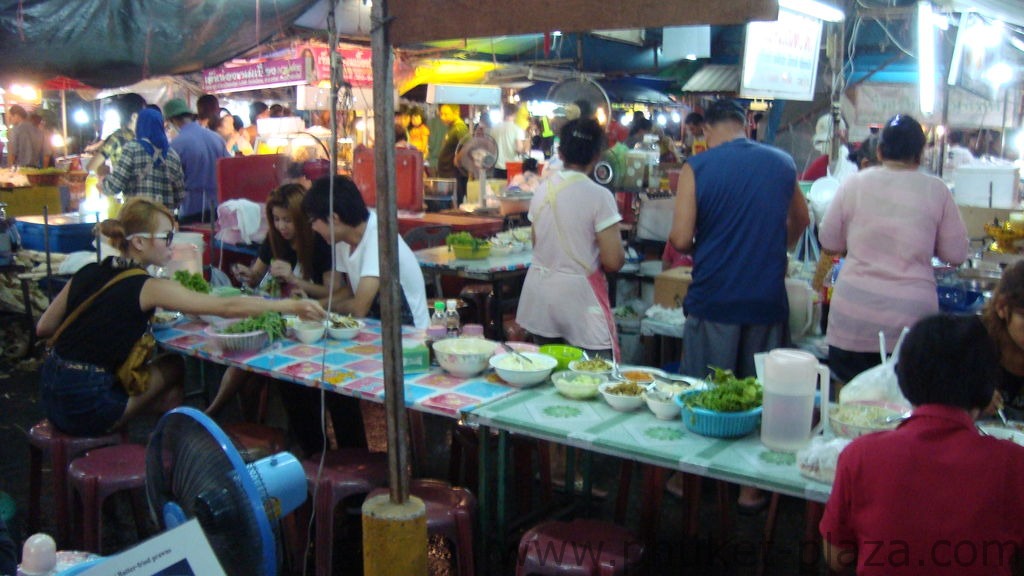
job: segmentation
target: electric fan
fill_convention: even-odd
[[[467,136],[460,141],[455,154],[459,161],[458,166],[461,171],[467,175],[476,175],[480,185],[479,204],[479,209],[486,209],[487,176],[496,163],[497,157],[497,145],[495,139],[488,135],[482,134],[474,136]]]
[[[574,104],[578,109],[582,102],[589,106],[589,116],[606,119],[610,117],[611,106],[607,93],[598,83],[589,77],[581,75],[581,76],[557,82],[549,89],[547,100],[564,108]]]
[[[209,417],[194,408],[182,407],[170,411],[161,418],[150,440],[146,454],[146,490],[151,512],[163,529],[172,529],[193,518],[197,519],[226,574],[230,576],[273,576],[278,573],[277,520],[303,503],[306,497],[306,480],[302,466],[292,454],[283,452],[247,464],[224,431]]]

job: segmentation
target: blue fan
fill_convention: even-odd
[[[170,411],[160,419],[148,445],[146,489],[151,511],[163,529],[171,529],[193,518],[198,520],[224,571],[230,576],[273,576],[278,573],[277,520],[296,509],[306,499],[306,481],[302,466],[291,453],[282,452],[251,463],[245,462],[226,433],[210,418],[198,410],[182,407]],[[86,568],[81,566],[60,576],[69,576]]]

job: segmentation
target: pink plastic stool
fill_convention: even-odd
[[[76,512],[81,512],[79,528],[79,545],[86,550],[100,554],[102,527],[102,506],[107,497],[121,491],[138,491],[133,496],[132,504],[138,532],[141,536],[145,528],[145,506],[140,497],[145,484],[146,470],[146,450],[144,446],[133,444],[121,444],[91,450],[81,457],[74,460],[68,467],[68,474],[71,486],[81,499],[81,509],[75,506]],[[71,495],[73,502],[78,503]]]
[[[441,535],[456,547],[458,576],[471,576],[475,575],[473,536],[475,523],[476,499],[466,488],[453,487],[446,482],[434,479],[418,479],[411,482],[410,493],[424,501],[426,511],[428,535]],[[379,489],[370,493],[367,498],[387,493],[387,489]]]
[[[543,523],[526,532],[520,541],[518,552],[519,561],[515,576],[609,576],[640,573],[645,550],[643,544],[627,529],[607,522],[584,519],[577,519],[570,522],[555,521]]]
[[[120,443],[123,438],[121,434],[112,434],[96,437],[76,437],[65,434],[56,429],[48,420],[44,419],[32,427],[29,432],[30,472],[28,523],[28,532],[33,533],[39,530],[43,454],[49,454],[52,473],[52,482],[57,541],[59,546],[67,548],[69,535],[68,508],[67,468],[72,459],[88,450]]]
[[[369,494],[374,489],[388,485],[387,453],[372,453],[362,449],[342,449],[326,452],[324,466],[318,488],[316,482],[320,458],[319,454],[302,461],[306,476],[310,495],[316,490],[316,500],[312,504],[315,510],[316,550],[316,576],[332,576],[334,533],[334,511],[338,504],[350,497]]]

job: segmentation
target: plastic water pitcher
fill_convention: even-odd
[[[821,387],[821,420],[827,423],[830,376],[828,368],[818,362],[817,358],[805,351],[792,349],[774,349],[764,357],[764,385],[761,437],[762,443],[772,450],[784,452],[795,452],[804,446],[810,439],[813,418],[815,393],[819,382]]]

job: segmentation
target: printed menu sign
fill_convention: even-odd
[[[818,19],[780,8],[777,21],[763,22],[752,22],[747,25],[740,93],[742,98],[770,98],[805,101],[813,100],[822,31],[822,21]]]
[[[302,57],[291,59],[273,59],[247,65],[208,69],[203,71],[203,89],[210,93],[223,93],[264,88],[308,84],[312,69]]]

